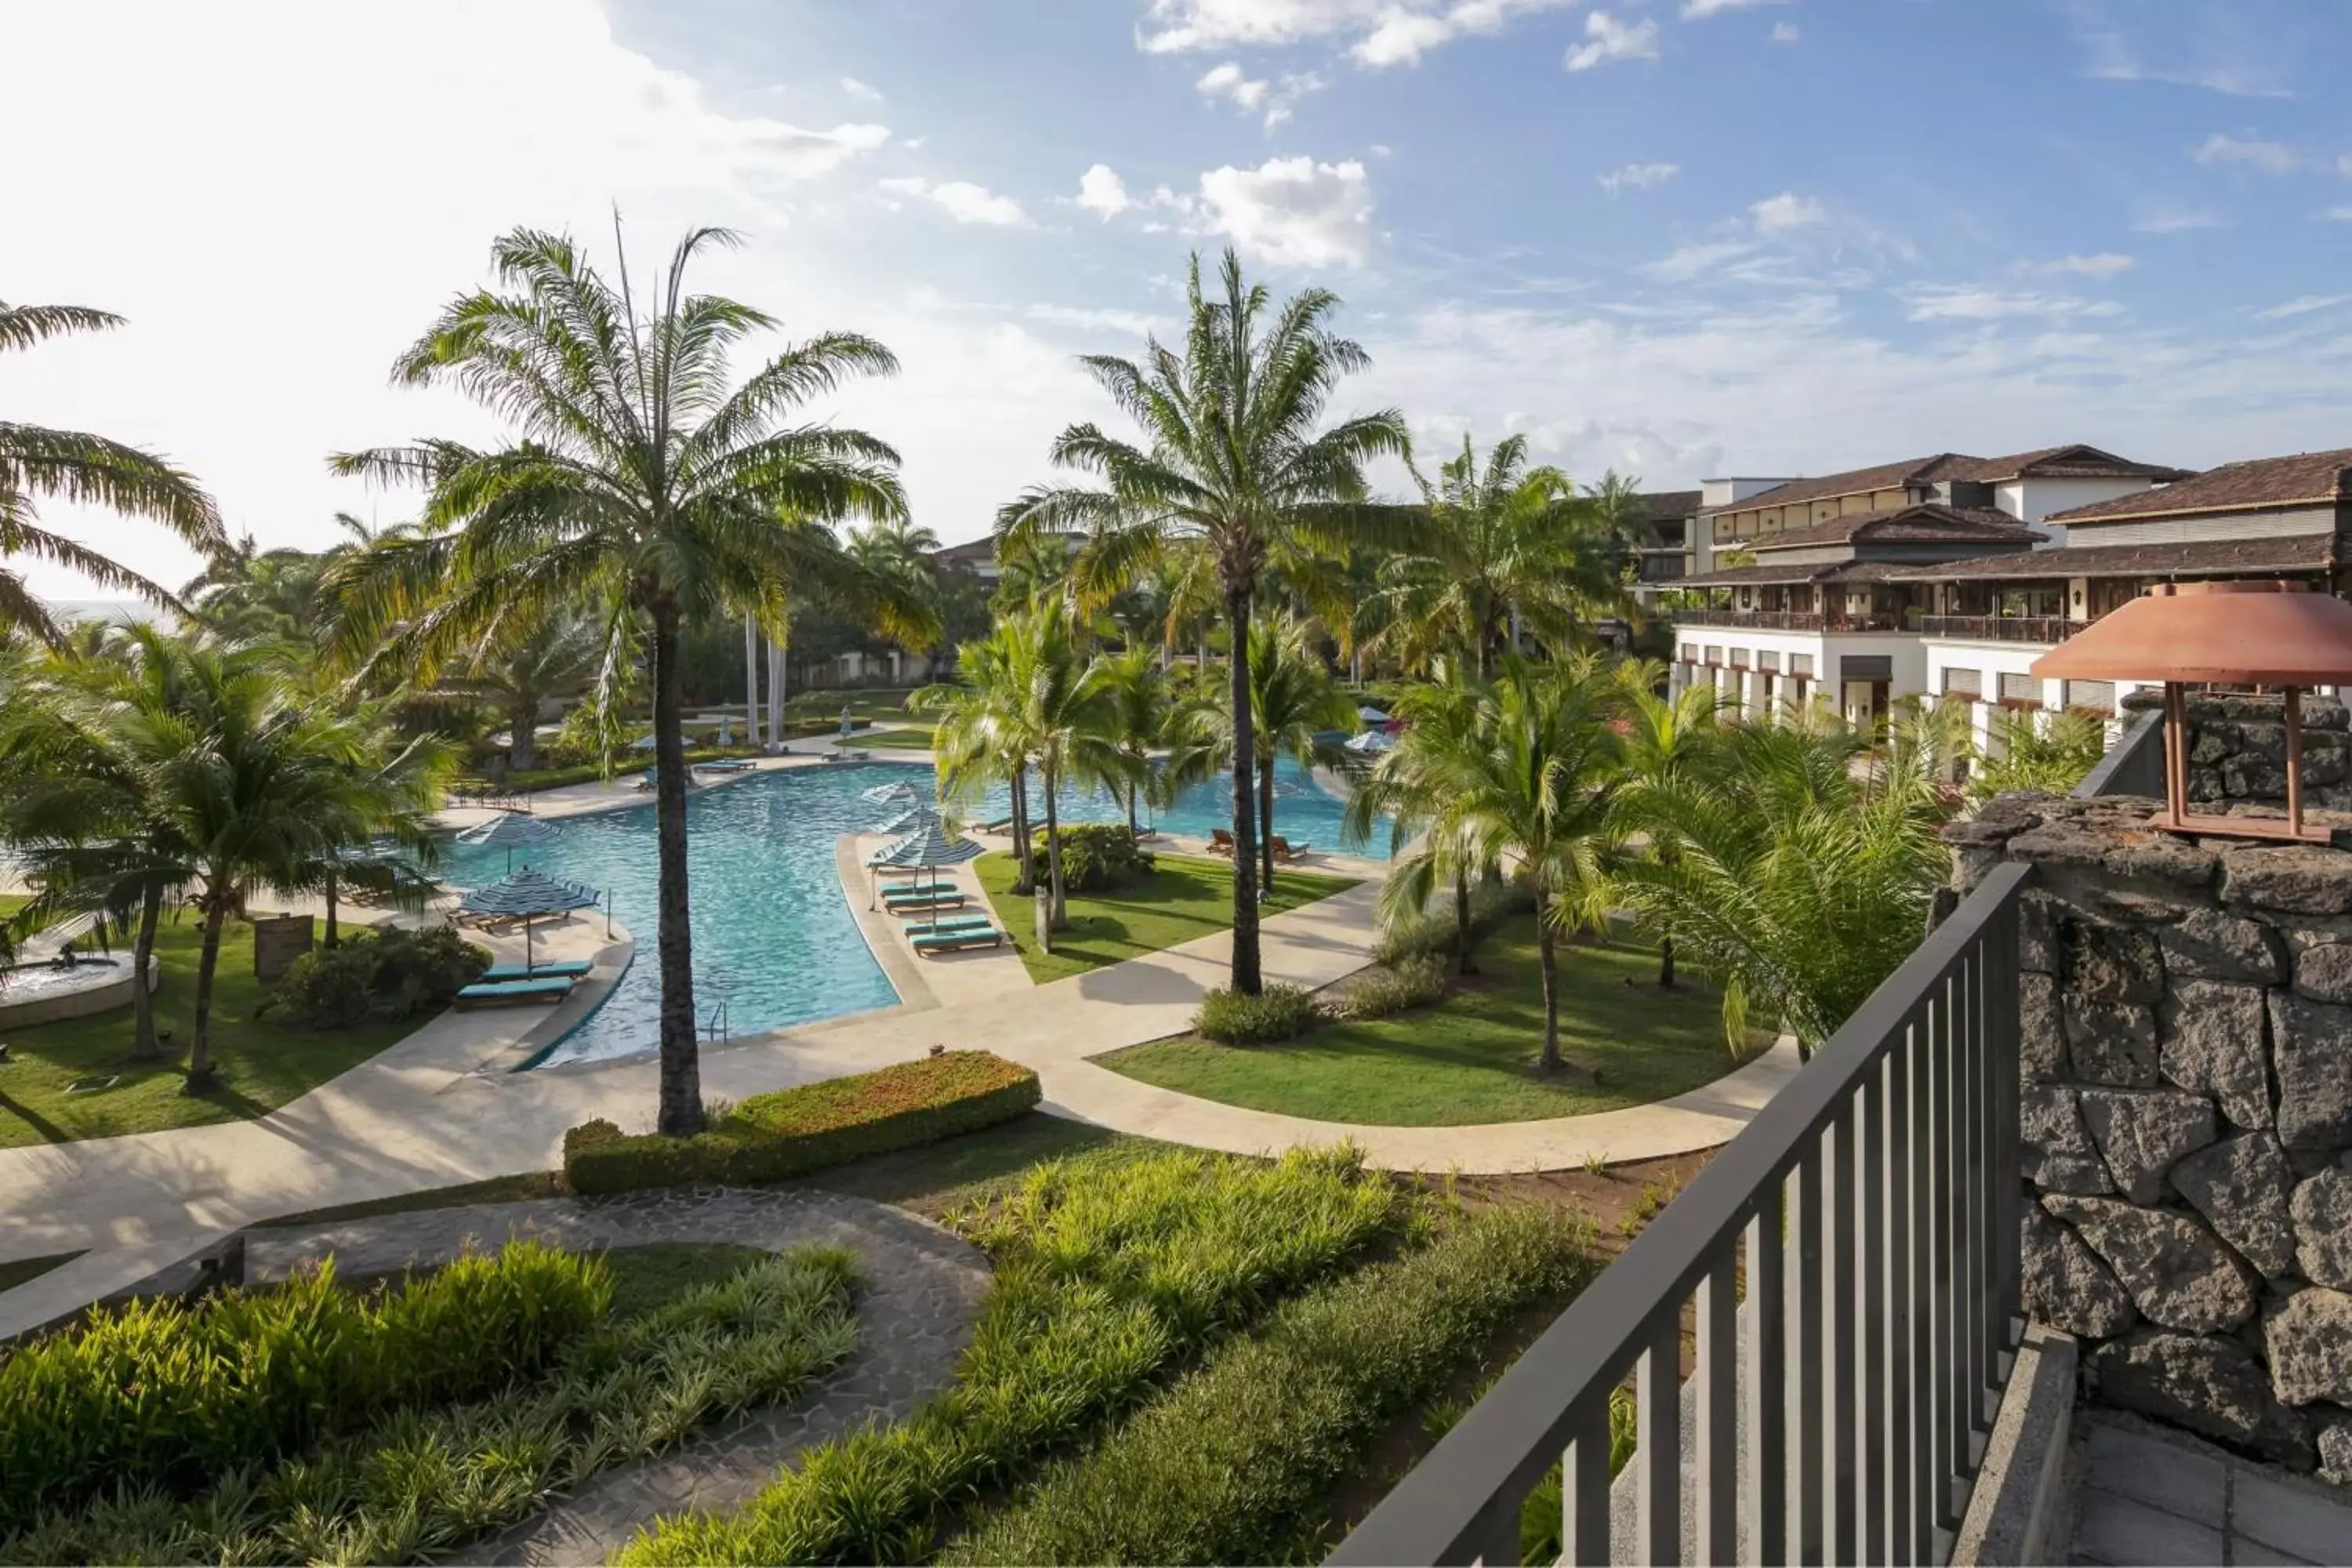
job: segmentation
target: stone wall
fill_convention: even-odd
[[[2084,799],[2006,795],[1948,831],[1964,888],[2006,859],[2034,864],[2021,925],[2024,1296],[2032,1316],[2083,1338],[2085,1396],[2168,1421],[2247,1452],[2352,1485],[2352,849],[2179,837],[2149,828],[2159,803],[2131,797]],[[2263,752],[2259,711],[2230,713],[2215,766]],[[2333,707],[2330,753],[2342,764],[2343,709]]]
[[[2285,732],[2281,698],[2248,696],[2201,696],[2189,698],[2188,710],[2191,737],[2187,776],[2187,798],[2209,814],[2223,802],[2256,806],[2284,805]],[[2352,743],[2345,705],[2337,699],[2305,697],[2301,703],[2304,751],[2302,773],[2307,807],[2352,811]],[[2122,706],[2127,714],[2162,707],[2160,694],[2143,690],[2125,698]]]

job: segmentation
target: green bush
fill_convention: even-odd
[[[1387,967],[1372,969],[1350,982],[1339,1004],[1346,1017],[1357,1020],[1380,1019],[1439,1001],[1445,994],[1449,978],[1446,961],[1433,954],[1423,953],[1402,957]]]
[[[1431,910],[1415,919],[1383,930],[1370,953],[1376,963],[1392,967],[1402,959],[1420,954],[1433,954],[1451,959],[1457,944],[1456,917],[1451,889],[1443,889]],[[1515,915],[1532,912],[1532,894],[1517,883],[1496,880],[1475,886],[1471,890],[1469,931],[1473,951]]]
[[[358,1295],[335,1286],[331,1263],[271,1289],[229,1292],[188,1310],[167,1299],[97,1310],[86,1322],[21,1346],[0,1363],[0,1530],[22,1526],[41,1510],[127,1486],[181,1492],[234,1467],[270,1462],[397,1405],[415,1407],[469,1399],[537,1369],[602,1319],[611,1302],[611,1276],[600,1258],[573,1257],[532,1242],[513,1242],[493,1257],[472,1256],[384,1291]]]
[[[0,1561],[38,1563],[420,1562],[457,1552],[484,1533],[536,1513],[555,1491],[576,1488],[601,1471],[660,1453],[697,1428],[755,1406],[787,1403],[856,1346],[857,1332],[851,1255],[836,1248],[803,1248],[751,1264],[729,1279],[695,1287],[640,1318],[609,1321],[572,1346],[536,1382],[509,1384],[480,1402],[426,1409],[409,1404],[385,1411],[373,1423],[273,1466],[227,1471],[197,1498],[179,1501],[153,1486],[117,1488],[83,1509],[52,1510],[16,1536],[0,1535]]]
[[[1203,998],[1193,1020],[1194,1030],[1208,1039],[1230,1046],[1256,1046],[1292,1040],[1315,1026],[1324,1016],[1321,1006],[1310,993],[1292,985],[1272,984],[1255,996],[1223,988],[1211,990]]]
[[[960,1363],[956,1384],[905,1421],[814,1447],[740,1513],[686,1513],[664,1519],[619,1554],[621,1563],[895,1563],[919,1561],[954,1510],[981,1489],[1005,1483],[1033,1457],[1082,1438],[1216,1335],[1316,1280],[1397,1229],[1410,1210],[1387,1180],[1363,1171],[1353,1151],[1294,1151],[1270,1165],[1188,1152],[1108,1168],[1060,1161],[1040,1168],[1015,1192],[957,1223],[991,1255],[996,1272],[986,1312]]]
[[[1034,1072],[982,1051],[959,1051],[748,1099],[704,1132],[692,1138],[625,1134],[611,1121],[598,1119],[569,1130],[564,1142],[564,1172],[573,1190],[586,1195],[652,1186],[701,1184],[751,1184],[781,1180],[871,1155],[917,1146],[1014,1119],[1037,1105],[1042,1093]]]
[[[462,987],[473,984],[489,964],[490,955],[448,927],[421,931],[392,929],[355,933],[333,947],[316,947],[298,956],[281,979],[268,1005],[283,1007],[296,1025],[315,1029],[350,1028],[371,1017],[404,1018],[446,1008]]]
[[[1150,876],[1155,867],[1154,856],[1139,847],[1132,832],[1123,824],[1064,825],[1060,828],[1065,890],[1075,892],[1097,891],[1132,885]],[[1033,865],[1037,878],[1049,875],[1047,837],[1043,828],[1034,834]]]
[[[1580,1287],[1591,1274],[1590,1229],[1551,1207],[1504,1207],[1474,1214],[1424,1249],[1359,1272],[1285,1306],[1266,1325],[1226,1345],[1087,1454],[1055,1464],[1012,1506],[942,1555],[947,1563],[1239,1563],[1314,1561],[1325,1555],[1320,1505],[1334,1485],[1357,1472],[1399,1416],[1431,1398],[1520,1312]]]

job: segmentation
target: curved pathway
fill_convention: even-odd
[[[447,1014],[363,1066],[260,1120],[217,1126],[0,1151],[0,1259],[88,1249],[82,1257],[0,1297],[0,1335],[50,1321],[262,1218],[558,1166],[565,1129],[598,1115],[634,1130],[650,1125],[658,1071],[649,1058],[509,1074],[484,1060],[479,1031],[495,1014]],[[1353,1138],[1377,1164],[1401,1169],[1503,1173],[1693,1152],[1726,1142],[1797,1068],[1785,1045],[1708,1088],[1662,1104],[1566,1120],[1439,1129],[1352,1126],[1276,1116],[1202,1100],[1131,1081],[1086,1058],[1185,1030],[1204,992],[1223,983],[1230,936],[1219,934],[1034,989],[924,1010],[907,1006],[740,1040],[702,1054],[704,1093],[734,1099],[920,1057],[933,1045],[988,1049],[1036,1069],[1051,1112],[1129,1132],[1246,1153]],[[1370,882],[1265,921],[1262,959],[1266,980],[1319,989],[1364,967],[1373,937],[1377,887]]]
[[[860,1343],[853,1353],[792,1404],[754,1410],[727,1427],[702,1432],[664,1454],[602,1474],[539,1515],[467,1550],[470,1560],[530,1565],[606,1563],[637,1530],[661,1512],[739,1507],[767,1484],[803,1449],[876,1422],[898,1421],[949,1384],[979,1317],[991,1275],[984,1256],[967,1243],[912,1214],[868,1200],[824,1192],[704,1188],[649,1193],[593,1202],[563,1199],[414,1212],[310,1228],[255,1231],[248,1237],[248,1266],[257,1278],[279,1278],[298,1264],[332,1254],[345,1273],[382,1272],[456,1257],[469,1240],[494,1247],[511,1237],[532,1236],[573,1251],[661,1243],[737,1245],[777,1251],[805,1245],[839,1246],[856,1253],[865,1285],[859,1299]]]

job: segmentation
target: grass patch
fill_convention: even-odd
[[[854,739],[855,746],[882,749],[928,751],[933,748],[936,732],[929,727],[908,727],[861,734]]]
[[[1052,953],[1036,952],[1030,900],[1011,893],[1018,864],[1008,853],[990,853],[972,863],[1002,926],[1011,936],[1031,978],[1041,984],[1156,952],[1231,928],[1233,868],[1230,863],[1161,853],[1150,876],[1129,886],[1095,893],[1070,893],[1066,900],[1069,926],[1054,934]],[[1319,900],[1356,885],[1353,879],[1284,870],[1277,875],[1276,896],[1261,906],[1261,919]]]
[[[0,1292],[26,1283],[81,1256],[81,1249],[56,1254],[0,1262]]]
[[[1669,991],[1655,986],[1655,954],[1628,948],[1563,945],[1557,949],[1563,1054],[1599,1071],[1597,1085],[1539,1075],[1532,1066],[1541,1041],[1543,1015],[1532,917],[1509,923],[1489,939],[1479,958],[1481,970],[1439,1003],[1391,1018],[1328,1023],[1287,1044],[1235,1049],[1192,1037],[1147,1043],[1093,1059],[1135,1079],[1224,1103],[1307,1118],[1375,1125],[1473,1125],[1588,1114],[1668,1099],[1714,1080],[1736,1066],[1724,1045],[1718,993],[1687,982]],[[1753,1045],[1769,1044],[1769,1037],[1751,1031]]]
[[[156,1028],[170,1033],[173,1058],[145,1063],[129,1059],[132,1015],[129,1005],[110,1013],[8,1030],[12,1060],[0,1068],[0,1148],[221,1123],[265,1114],[347,1070],[414,1032],[417,1021],[373,1019],[348,1029],[315,1032],[299,1029],[277,1016],[254,1016],[268,992],[252,974],[252,927],[234,921],[225,928],[213,996],[211,1051],[219,1077],[217,1088],[201,1097],[185,1094],[184,1056],[192,1035],[195,973],[201,942],[201,925],[192,917],[161,925],[155,945],[163,973],[153,999]],[[78,1079],[120,1076],[114,1088],[68,1096],[66,1087]],[[127,943],[113,955],[128,964]]]
[[[947,1563],[1264,1563],[1317,1561],[1328,1547],[1324,1500],[1362,1465],[1399,1416],[1430,1398],[1528,1306],[1559,1300],[1590,1276],[1589,1227],[1559,1211],[1521,1205],[1469,1215],[1427,1247],[1323,1286],[1280,1309],[1265,1326],[1216,1350],[1201,1368],[1150,1402],[1120,1429],[1082,1457],[1059,1462],[1015,1502],[942,1555]]]
[[[1003,1200],[959,1217],[959,1228],[989,1253],[997,1269],[987,1309],[952,1387],[904,1422],[814,1447],[740,1512],[669,1515],[632,1542],[616,1561],[631,1563],[914,1562],[927,1554],[937,1533],[972,1496],[1013,1480],[1035,1457],[1083,1437],[1207,1343],[1281,1297],[1308,1286],[1397,1231],[1417,1210],[1391,1186],[1346,1152],[1292,1152],[1272,1166],[1185,1152],[1106,1171],[1046,1165]]]

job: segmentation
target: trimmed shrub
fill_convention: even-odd
[[[1402,957],[1385,968],[1375,968],[1351,981],[1338,1004],[1343,1016],[1351,1020],[1378,1019],[1437,1002],[1444,995],[1448,982],[1447,964],[1439,956],[1424,953]]]
[[[948,1563],[1248,1563],[1317,1561],[1324,1554],[1321,1503],[1335,1484],[1357,1472],[1399,1416],[1439,1394],[1448,1379],[1524,1310],[1581,1286],[1591,1275],[1590,1230],[1554,1208],[1508,1207],[1472,1215],[1422,1251],[1356,1273],[1286,1305],[1265,1326],[1223,1348],[1087,1454],[1055,1464],[1014,1504],[942,1554]]]
[[[1402,959],[1423,953],[1452,957],[1458,938],[1451,889],[1442,890],[1430,910],[1417,918],[1383,931],[1370,954],[1377,964],[1392,967]],[[1515,882],[1489,881],[1472,888],[1469,929],[1473,951],[1514,916],[1533,911],[1532,894]]]
[[[626,1134],[609,1121],[598,1119],[569,1130],[564,1142],[564,1172],[573,1190],[585,1195],[652,1186],[704,1184],[740,1184],[782,1180],[871,1155],[920,1145],[1012,1120],[1036,1106],[1042,1094],[1034,1072],[982,1051],[959,1051],[748,1099],[709,1130],[692,1138]]]
[[[349,1028],[373,1016],[397,1019],[441,1010],[489,965],[490,955],[446,926],[422,931],[394,929],[354,933],[334,947],[316,947],[298,956],[280,981],[268,1005],[283,1007],[295,1025],[314,1029]]]
[[[1293,1151],[1270,1166],[1189,1152],[1114,1167],[1065,1160],[1040,1168],[1013,1194],[957,1222],[996,1265],[989,1306],[950,1388],[906,1420],[814,1447],[740,1513],[683,1513],[661,1520],[618,1554],[619,1563],[913,1563],[927,1555],[938,1528],[975,1492],[1009,1481],[1034,1456],[1083,1438],[1216,1335],[1344,1265],[1416,1212],[1383,1177],[1364,1172],[1353,1150]]]
[[[1223,988],[1211,990],[1204,997],[1194,1017],[1194,1029],[1207,1039],[1231,1046],[1255,1046],[1295,1039],[1323,1018],[1322,1007],[1311,994],[1293,985],[1273,984],[1255,996]]]
[[[1064,825],[1060,828],[1065,889],[1071,892],[1094,891],[1131,885],[1149,877],[1155,868],[1154,856],[1139,847],[1132,832],[1123,824]],[[1033,864],[1036,877],[1043,878],[1049,874],[1046,834],[1041,827],[1034,833]]]
[[[124,1487],[155,1486],[174,1493],[208,1481],[225,1469],[277,1460],[396,1405],[423,1406],[473,1398],[541,1367],[604,1317],[612,1284],[604,1262],[518,1240],[493,1256],[469,1257],[383,1291],[360,1295],[336,1287],[331,1261],[273,1289],[229,1292],[188,1309],[167,1298],[98,1310],[84,1323],[21,1346],[0,1363],[0,1529],[21,1526],[40,1510]]]

